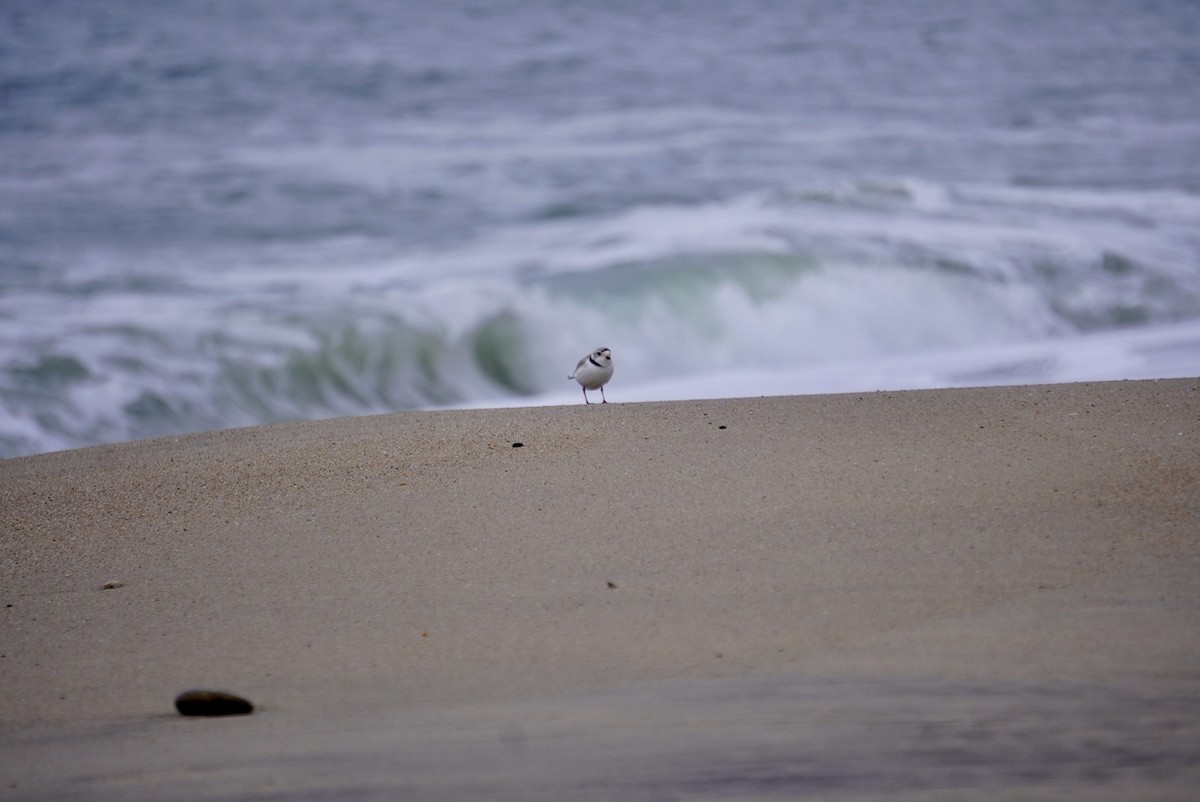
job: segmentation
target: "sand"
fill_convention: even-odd
[[[277,425],[99,447],[0,462],[0,682],[0,796],[35,799],[350,799],[1031,798],[1050,796],[1192,798],[1200,780],[1200,379],[818,396],[416,413]],[[205,720],[179,718],[171,706],[177,692],[198,687],[238,692],[258,705],[253,716]]]

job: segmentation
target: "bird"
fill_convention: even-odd
[[[604,347],[599,347],[579,361],[574,372],[566,378],[576,380],[581,385],[586,404],[590,404],[587,394],[588,390],[600,389],[602,397],[602,403],[607,403],[604,393],[604,386],[610,381],[614,371],[611,349]]]

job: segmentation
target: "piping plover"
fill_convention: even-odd
[[[607,403],[603,388],[611,379],[614,369],[611,351],[605,347],[600,347],[580,360],[574,372],[566,378],[576,380],[581,385],[586,403],[590,404],[587,394],[588,390],[600,389],[602,396],[602,403]]]

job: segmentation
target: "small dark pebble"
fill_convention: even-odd
[[[512,445],[513,448],[520,448],[524,446],[525,445],[521,442],[514,442]]]
[[[108,590],[111,589],[118,589],[124,587],[124,583],[120,581],[110,581],[103,584],[102,589]]]
[[[613,589],[617,588],[617,587],[616,583],[612,581],[608,581],[607,583],[607,587],[611,589]]]
[[[722,425],[718,426],[718,428],[723,430],[727,428],[725,425]]]
[[[175,700],[176,709],[183,716],[215,716],[246,715],[253,712],[254,707],[248,700],[226,692],[207,690],[191,690],[180,694]]]

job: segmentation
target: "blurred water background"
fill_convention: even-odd
[[[581,355],[602,344],[616,355],[612,401],[1200,375],[1200,3],[1099,0],[891,1],[735,0],[676,2],[537,0],[443,0],[432,2],[277,0],[0,1],[0,457],[231,426],[408,409],[583,402],[567,375]]]

